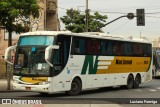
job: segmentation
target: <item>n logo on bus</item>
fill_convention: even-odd
[[[85,56],[84,64],[83,64],[83,67],[81,72],[81,74],[86,74],[87,71],[87,68],[88,68],[88,74],[96,74],[97,68],[98,67],[98,56],[95,56],[95,60],[94,60],[94,56],[91,55],[87,55]],[[89,68],[88,68],[89,67]]]

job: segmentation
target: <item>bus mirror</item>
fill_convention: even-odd
[[[8,63],[12,65],[14,64],[8,60],[10,60],[9,57],[10,57],[9,54],[11,50],[15,50],[16,48],[16,46],[12,46],[8,47],[5,51],[5,55],[4,60]]]
[[[53,67],[53,65],[49,60],[51,56],[51,51],[55,49],[59,49],[59,45],[52,45],[48,46],[45,50],[45,59],[48,64],[52,67]]]

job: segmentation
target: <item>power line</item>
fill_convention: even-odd
[[[145,16],[147,17],[156,18],[160,18],[160,17],[154,16]]]
[[[90,12],[96,12],[103,13],[116,14],[129,14],[125,12],[113,11],[102,11],[90,10]],[[160,14],[160,12],[150,12],[148,13],[144,13],[147,14]],[[64,10],[68,10],[66,8],[58,7],[59,8]],[[80,12],[84,12],[86,11],[82,11]],[[135,12],[134,14],[136,14]]]
[[[126,14],[128,13],[120,12],[115,12],[111,11],[113,12],[109,11],[111,12],[107,11],[109,12],[99,11],[91,10],[91,12],[96,12],[105,13],[118,14]]]

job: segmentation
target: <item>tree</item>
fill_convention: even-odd
[[[80,14],[82,13],[78,10],[75,10],[71,8],[72,9],[68,9],[66,12],[66,16],[64,16],[60,18],[63,23],[65,24],[65,28],[70,31],[79,33],[80,32],[85,32],[85,16],[84,14]],[[105,26],[105,22],[106,22],[107,17],[105,14],[104,16],[99,14],[98,12],[95,12],[94,15],[91,15],[89,12],[89,20],[88,31],[91,32],[102,32],[101,28]]]
[[[20,33],[23,32],[29,31],[29,27],[28,26],[30,22],[29,17],[38,18],[39,16],[39,5],[37,4],[37,0],[1,0],[0,3],[0,26],[4,27],[8,32],[9,36],[8,34],[8,46],[11,46],[12,44],[12,32]]]

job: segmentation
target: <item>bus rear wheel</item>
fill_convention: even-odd
[[[73,80],[71,84],[71,90],[66,93],[72,96],[80,94],[82,89],[82,85],[81,81],[77,78],[73,79]]]
[[[141,83],[141,79],[140,75],[136,75],[134,82],[134,88],[138,88],[140,83]]]
[[[134,79],[132,75],[129,75],[127,81],[127,87],[128,89],[132,89],[134,85]]]

